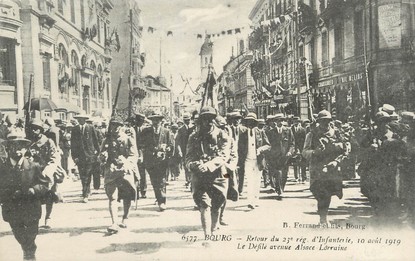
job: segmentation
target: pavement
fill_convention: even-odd
[[[36,240],[38,247],[36,260],[219,260],[265,260],[276,257],[280,260],[397,260],[415,260],[411,250],[415,249],[415,231],[405,224],[391,228],[374,224],[369,203],[361,194],[358,179],[344,182],[344,198],[333,197],[329,214],[330,227],[308,228],[318,223],[319,218],[316,212],[316,202],[308,188],[309,184],[298,184],[290,175],[282,201],[277,199],[276,194],[265,188],[261,188],[259,207],[253,210],[249,209],[244,195],[238,202],[228,201],[225,218],[229,225],[220,227],[215,236],[206,241],[201,228],[200,215],[195,206],[190,191],[184,185],[184,174],[176,181],[169,181],[167,188],[167,210],[161,213],[155,202],[154,194],[149,183],[148,199],[138,199],[137,208],[132,205],[127,229],[122,229],[116,234],[108,235],[107,228],[111,223],[108,208],[108,202],[103,189],[94,191],[88,203],[82,203],[80,181],[67,180],[60,186],[65,196],[65,202],[54,205],[52,229],[40,228],[40,232]],[[0,220],[0,261],[22,260],[22,252],[7,223]],[[337,247],[346,246],[348,250],[324,249],[307,249],[319,246],[315,241],[319,237],[339,237],[352,239],[352,243],[332,244]]]

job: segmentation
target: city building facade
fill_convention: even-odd
[[[22,64],[24,93],[24,100],[28,99],[29,91],[32,98],[47,97],[57,104],[60,119],[65,119],[75,113],[84,112],[90,114],[99,111],[105,113],[110,112],[112,96],[111,91],[111,52],[110,48],[106,43],[110,29],[109,14],[113,8],[111,0],[23,0],[21,2],[20,17],[22,22],[21,31],[22,42],[21,47],[23,60]],[[30,74],[34,75],[33,82],[30,85]],[[31,91],[28,86],[32,86]]]
[[[289,0],[258,0],[251,11],[249,17],[252,22],[253,30],[249,38],[249,47],[253,54],[253,60],[251,64],[252,75],[255,83],[255,91],[254,93],[256,112],[260,118],[265,118],[267,115],[282,112],[286,114],[298,114],[298,98],[298,94],[305,94],[305,88],[300,89],[298,76],[299,62],[297,24],[297,2]]]
[[[130,110],[130,113],[136,111],[142,106],[141,102],[145,95],[144,84],[142,77],[142,70],[145,64],[145,55],[143,45],[142,34],[143,26],[141,20],[141,11],[136,1],[132,0],[119,0],[114,2],[114,7],[113,11],[110,15],[110,20],[114,29],[113,34],[118,40],[119,48],[117,52],[113,52],[111,66],[112,80],[112,94],[114,98],[117,91],[120,76],[123,74],[117,105],[118,110]]]
[[[250,47],[254,56],[251,68],[255,83],[255,103],[258,115],[262,117],[278,111],[307,118],[322,109],[330,110],[337,118],[344,120],[364,117],[371,110],[372,114],[384,103],[391,103],[399,110],[413,110],[415,105],[414,68],[414,38],[415,33],[414,12],[415,1],[403,0],[303,0],[299,1],[281,0],[258,0],[252,10],[249,17],[253,23],[254,29],[250,36]]]
[[[252,62],[253,57],[252,53],[244,49],[245,43],[244,39],[238,42],[238,52],[237,57],[231,56],[229,61],[223,68],[223,73],[218,78],[219,85],[218,88],[218,108],[220,113],[225,116],[227,112],[235,110],[247,111],[251,112],[255,111],[255,108],[253,100],[254,82],[251,72],[250,66]]]
[[[165,78],[160,76],[155,77],[148,75],[144,77],[145,87],[146,96],[142,99],[140,112],[142,112],[146,114],[157,113],[161,114],[165,116],[170,116],[170,114],[172,103],[171,90],[166,86],[166,82]]]
[[[0,3],[0,80],[0,109],[3,114],[23,114],[24,94],[23,73],[21,69],[22,67],[22,42],[21,35],[22,21],[20,18],[21,3],[10,0],[2,0]]]

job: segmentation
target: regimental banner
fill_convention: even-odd
[[[401,18],[401,3],[395,3],[391,4],[382,5],[378,7],[378,15],[379,37],[379,49],[396,48],[401,48],[401,39],[402,35],[401,26],[402,21]]]

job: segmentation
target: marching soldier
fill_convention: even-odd
[[[224,212],[226,207],[227,199],[234,201],[238,201],[239,197],[238,186],[238,180],[236,176],[236,172],[238,160],[238,155],[236,149],[235,141],[233,139],[229,138],[230,156],[228,160],[225,165],[229,181],[228,186],[227,196],[223,205],[220,211],[219,224],[223,226],[227,226],[228,224],[224,218]],[[221,130],[225,131],[229,137],[230,130],[229,126],[227,125],[226,121],[223,117],[218,115],[215,120],[217,125]]]
[[[124,122],[118,117],[114,117],[110,120],[108,133],[103,143],[101,149],[100,159],[104,164],[104,179],[105,191],[109,201],[109,210],[113,224],[108,228],[108,232],[113,233],[118,232],[118,227],[125,228],[127,227],[127,221],[132,200],[137,200],[137,194],[135,182],[138,178],[138,165],[137,167],[138,154],[135,140],[122,128]],[[116,189],[118,192],[118,201],[123,200],[123,209],[124,213],[122,217],[122,221],[120,224],[118,217],[118,205],[115,196]]]
[[[206,106],[201,109],[199,121],[199,125],[200,129],[191,134],[187,147],[186,162],[186,166],[193,172],[192,176],[193,198],[198,207],[201,214],[202,227],[206,236],[210,236],[216,228],[219,218],[219,212],[224,203],[226,198],[228,181],[224,176],[226,173],[226,169],[225,165],[228,161],[230,156],[229,138],[227,134],[214,125],[214,120],[217,115],[216,110],[210,106]]]
[[[332,127],[330,123],[332,120],[330,112],[323,110],[318,113],[317,118],[318,126],[309,133],[307,134],[304,146],[303,155],[310,163],[310,190],[317,201],[318,208],[317,212],[320,217],[320,225],[327,225],[327,216],[332,196],[335,195],[341,199],[343,195],[342,184],[342,178],[338,166],[344,157],[350,150],[350,144],[344,143],[341,139],[340,133]]]
[[[48,192],[49,179],[42,175],[42,170],[38,162],[31,161],[24,156],[31,142],[23,136],[10,132],[4,144],[7,149],[8,157],[0,161],[0,171],[1,175],[0,182],[0,202],[2,205],[2,215],[4,220],[10,224],[14,236],[21,246],[24,254],[24,260],[35,260],[36,248],[35,240],[38,234],[39,221],[41,217],[42,207],[42,200]]]
[[[33,161],[38,163],[42,171],[48,172],[51,185],[51,190],[45,199],[46,211],[44,228],[50,228],[51,222],[51,217],[53,206],[53,204],[58,202],[61,200],[58,196],[57,191],[57,182],[55,182],[55,177],[52,176],[61,164],[60,159],[60,154],[53,140],[49,138],[44,135],[44,126],[43,122],[39,119],[33,119],[33,121],[28,125],[32,132],[31,136],[33,140],[31,141],[33,142],[29,148],[31,156]]]

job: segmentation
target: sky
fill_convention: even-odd
[[[234,46],[234,54],[236,54],[236,46],[238,39],[246,38],[250,31],[250,26],[249,14],[257,0],[136,0],[141,10],[143,29],[143,45],[146,56],[146,62],[142,75],[149,75],[158,76],[160,72],[160,39],[162,53],[161,57],[162,65],[162,74],[167,80],[170,88],[170,79],[172,79],[172,90],[176,93],[182,92],[185,84],[180,76],[189,79],[194,88],[201,82],[200,75],[200,48],[203,43],[205,34],[215,34],[241,27],[241,33],[211,38],[213,42],[213,64],[216,74],[220,75],[224,65],[228,62],[232,52],[232,46]],[[152,34],[148,32],[147,27],[156,28]],[[173,36],[167,36],[167,31],[173,31]],[[197,34],[203,34],[203,39],[197,39]]]

